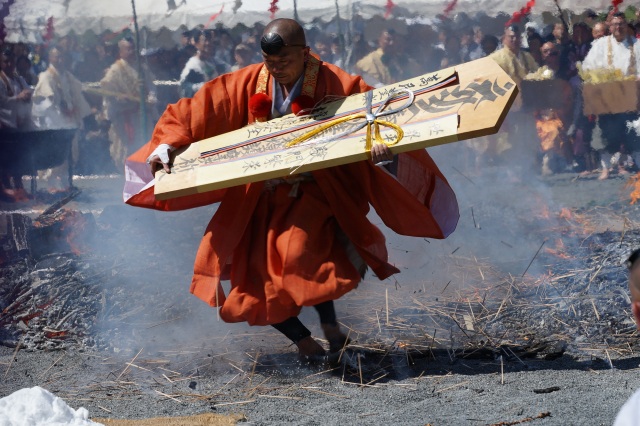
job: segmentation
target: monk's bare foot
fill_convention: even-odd
[[[309,362],[318,362],[323,360],[326,355],[324,348],[314,339],[310,335],[298,341],[296,345],[299,351],[299,356],[302,361]]]
[[[325,337],[329,341],[330,351],[331,353],[340,351],[350,343],[350,339],[342,332],[338,324],[334,325],[328,324],[321,324]]]
[[[609,172],[607,168],[605,166],[602,171],[598,178],[598,180],[605,180],[609,178]]]

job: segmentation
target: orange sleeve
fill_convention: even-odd
[[[127,159],[125,166],[125,178],[124,201],[130,205],[168,211],[186,209],[219,202],[225,194],[225,189],[163,201],[156,200],[153,191],[153,178],[145,161],[160,144],[168,144],[175,148],[182,147],[201,140],[241,128],[249,123],[248,104],[250,88],[254,87],[261,64],[248,67],[236,73],[225,74],[207,83],[191,98],[184,98],[166,108],[155,127],[150,141]]]

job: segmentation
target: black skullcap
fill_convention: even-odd
[[[304,44],[286,44],[283,39],[279,34],[273,32],[269,32],[262,37],[260,42],[262,51],[267,55],[271,55],[278,54],[283,47],[291,46],[295,46],[304,47]]]
[[[278,54],[285,45],[284,41],[280,35],[276,33],[271,32],[264,35],[261,39],[261,49],[265,54],[270,55]]]

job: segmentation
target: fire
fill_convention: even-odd
[[[75,211],[69,211],[65,218],[61,230],[66,232],[66,240],[72,252],[77,255],[81,254],[88,251],[88,247],[84,238],[86,237],[85,232],[88,226],[88,222],[86,218],[82,213]]]
[[[570,220],[573,218],[573,214],[568,208],[564,207],[563,207],[560,212],[559,214],[559,218],[563,219]]]
[[[549,208],[546,204],[543,204],[542,206],[542,210],[540,214],[541,217],[545,219],[549,219],[551,216]]]
[[[625,187],[628,188],[632,188],[632,192],[630,194],[631,201],[630,202],[631,205],[635,204],[640,198],[640,172],[633,176],[626,182]]]
[[[545,252],[553,255],[562,259],[573,259],[573,257],[566,253],[566,247],[563,240],[559,238],[555,240],[555,247],[549,247],[545,248]]]

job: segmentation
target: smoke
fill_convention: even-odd
[[[106,206],[97,217],[97,224],[101,230],[97,233],[93,246],[85,256],[109,260],[110,265],[107,277],[101,282],[106,296],[104,310],[98,333],[101,345],[116,352],[138,350],[145,347],[145,352],[174,350],[195,345],[203,346],[210,342],[225,336],[232,340],[234,334],[242,334],[249,328],[241,324],[226,324],[218,318],[216,310],[189,293],[195,254],[206,226],[216,207],[207,207],[174,213],[160,212],[111,204]],[[120,191],[120,179],[111,182],[109,191]]]

